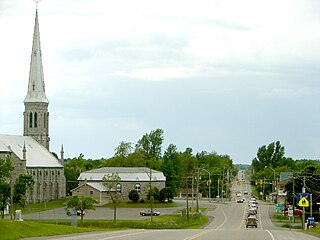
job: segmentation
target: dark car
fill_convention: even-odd
[[[159,213],[161,212],[157,211],[152,210],[152,211],[150,209],[146,210],[140,211],[140,215],[144,216],[148,216],[152,215],[154,216],[158,216],[161,214]]]
[[[257,228],[257,219],[254,217],[248,217],[246,221],[246,228],[250,227],[249,226]]]
[[[66,209],[66,213],[68,216],[72,216],[76,215],[78,216],[85,215],[85,213],[80,210],[76,210],[72,208],[68,208]]]

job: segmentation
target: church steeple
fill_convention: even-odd
[[[45,93],[45,86],[44,82],[43,69],[41,52],[40,41],[40,37],[38,17],[38,10],[36,10],[35,24],[34,29],[33,42],[31,58],[29,77],[28,91],[25,99],[24,102],[40,102],[49,103]]]
[[[49,150],[49,115],[48,108],[49,102],[46,96],[45,92],[45,88],[43,70],[41,50],[40,43],[40,35],[38,17],[38,9],[36,9],[35,23],[34,28],[33,41],[31,57],[29,77],[28,90],[27,95],[24,100],[25,109],[24,114],[24,136],[31,136],[41,144]]]

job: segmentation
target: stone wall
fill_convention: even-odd
[[[32,175],[34,182],[33,188],[28,191],[28,203],[42,202],[46,202],[52,200],[63,198],[66,196],[66,182],[64,174],[64,168],[27,168],[27,174]]]

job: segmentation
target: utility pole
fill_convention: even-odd
[[[303,209],[302,224],[302,228],[304,232],[305,229],[305,208],[303,205]],[[303,178],[303,184],[302,193],[305,193],[306,189],[305,182],[305,175]]]
[[[187,212],[186,210],[187,217],[187,221],[189,224],[189,210],[188,197],[189,193],[188,182],[188,176],[186,179],[186,190],[187,188],[186,195],[187,193],[186,200],[186,204]]]
[[[198,214],[199,210],[199,180],[200,174],[200,170],[198,167],[197,171],[198,169],[197,174],[197,180],[196,178],[197,182],[196,180],[197,188],[197,192],[196,197],[197,195],[196,200],[196,211]]]
[[[149,185],[150,189],[149,194],[150,192],[150,202],[151,216],[150,214],[151,218],[151,224],[153,221],[153,198],[152,183],[152,170],[150,166],[150,180]]]
[[[294,215],[295,209],[295,182],[294,173],[293,176],[293,188],[292,192],[293,202],[293,223],[295,223],[295,213]]]

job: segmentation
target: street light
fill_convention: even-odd
[[[273,172],[273,182],[272,186],[274,186],[272,190],[275,191],[276,189],[274,185],[275,183],[275,170],[269,166],[265,166],[265,168],[268,168],[272,170]]]
[[[209,194],[209,202],[211,202],[211,183],[210,172],[207,170],[203,168],[199,168],[202,170],[208,173],[209,177],[208,175],[208,180]]]

